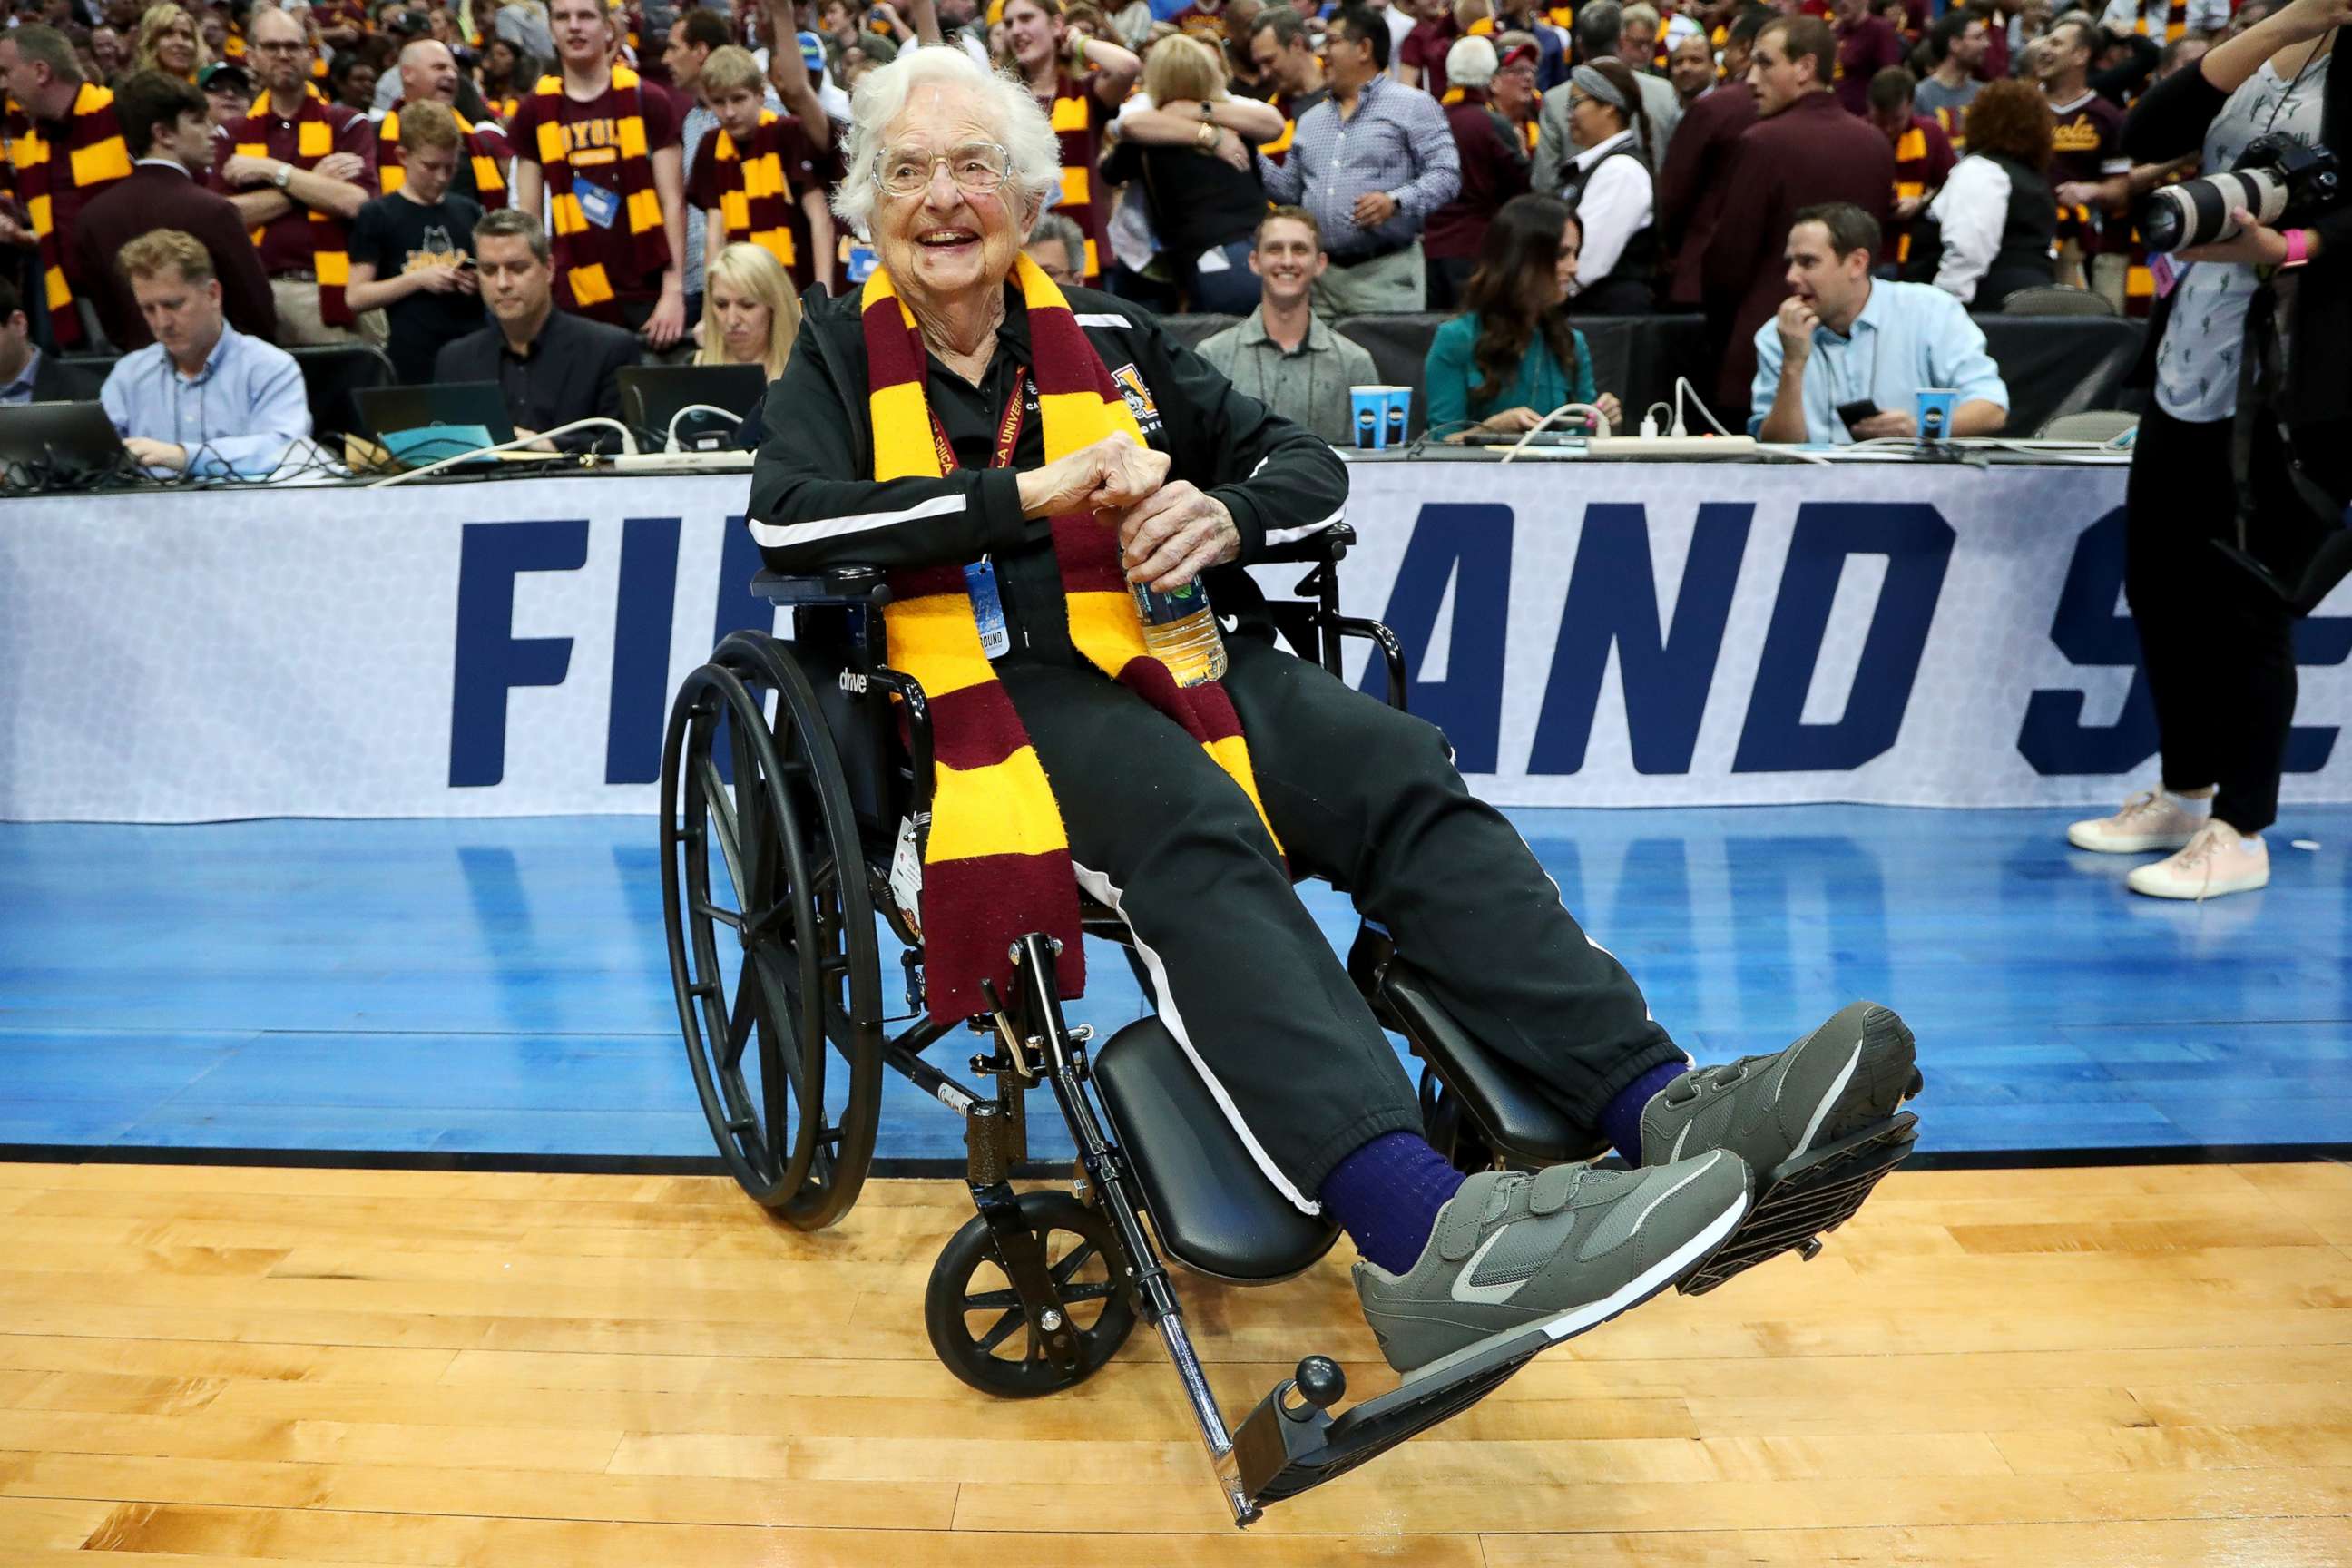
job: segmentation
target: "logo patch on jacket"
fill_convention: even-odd
[[[1134,363],[1130,363],[1111,371],[1113,379],[1140,428],[1148,434],[1160,427],[1161,421],[1152,396]]]

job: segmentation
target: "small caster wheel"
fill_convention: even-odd
[[[1286,1407],[1284,1413],[1295,1419],[1306,1419],[1307,1408],[1327,1412],[1345,1395],[1346,1380],[1343,1369],[1330,1358],[1318,1354],[1304,1357],[1296,1368],[1293,1383],[1305,1405],[1294,1410]]]
[[[1134,1305],[1118,1275],[1119,1252],[1111,1226],[1097,1211],[1058,1191],[1023,1192],[1017,1199],[1023,1218],[1039,1238],[1062,1302],[1059,1323],[1031,1323],[1000,1258],[986,1221],[977,1215],[949,1239],[934,1268],[925,1295],[925,1324],[933,1349],[947,1369],[970,1386],[996,1397],[1028,1398],[1054,1393],[1083,1382],[1110,1360],[1136,1325]],[[1078,1363],[1067,1372],[1046,1354],[1045,1333],[1070,1332],[1078,1340]]]
[[[1823,1249],[1823,1244],[1818,1237],[1809,1237],[1796,1243],[1796,1248],[1804,1261],[1810,1262],[1821,1254]]]

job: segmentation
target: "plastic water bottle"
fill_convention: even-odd
[[[1173,591],[1156,591],[1140,583],[1130,585],[1140,618],[1147,652],[1165,664],[1181,686],[1188,687],[1221,679],[1227,669],[1227,658],[1205,587],[1197,580]]]

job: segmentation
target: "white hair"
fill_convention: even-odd
[[[1444,73],[1449,84],[1469,89],[1488,87],[1498,71],[1498,57],[1494,44],[1485,36],[1464,36],[1452,44],[1445,58]]]
[[[935,83],[961,87],[982,100],[982,117],[1011,157],[1005,188],[1016,195],[1015,218],[1025,229],[1031,206],[1057,197],[1061,187],[1059,145],[1049,119],[1026,85],[1009,74],[992,72],[954,45],[927,45],[905,50],[862,79],[856,89],[843,178],[833,197],[833,211],[861,237],[871,238],[870,220],[879,191],[877,177],[886,129],[901,114],[918,85]]]

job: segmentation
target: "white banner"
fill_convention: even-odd
[[[1348,611],[1388,620],[1413,657],[1415,709],[1444,724],[1479,793],[1502,804],[1605,805],[1850,801],[1929,805],[2107,804],[2150,779],[2155,730],[2120,595],[2123,474],[2119,468],[1518,465],[1360,464],[1349,514],[1362,541],[1341,574]],[[0,537],[0,818],[165,822],[275,816],[485,816],[650,811],[668,694],[725,630],[768,618],[743,588],[758,561],[739,521],[744,478],[552,479],[407,489],[220,492],[12,501]],[[2305,668],[2287,798],[2352,800],[2352,763],[2334,742],[2352,713],[2352,590],[2301,627]],[[1365,679],[1366,645],[1350,643],[1350,677]],[[1286,590],[1298,568],[1261,572]]]

